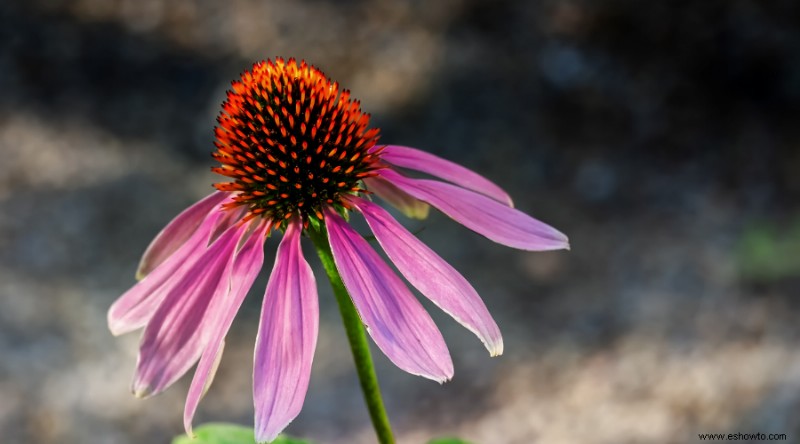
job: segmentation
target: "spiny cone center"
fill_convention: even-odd
[[[246,205],[251,216],[260,215],[279,223],[293,215],[300,215],[305,221],[309,217],[322,218],[321,208],[326,205],[341,206],[345,194],[362,192],[359,181],[375,173],[379,149],[370,153],[379,136],[379,129],[368,129],[369,115],[361,111],[359,101],[351,99],[349,91],[339,89],[338,83],[330,81],[321,71],[303,62],[299,64],[293,59],[277,59],[256,64],[233,83],[218,119],[213,157],[223,165],[211,170],[234,180],[214,185],[218,190],[238,192],[231,206]]]

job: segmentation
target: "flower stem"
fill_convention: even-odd
[[[384,406],[365,331],[360,318],[353,304],[335,265],[324,227],[320,227],[319,231],[309,226],[307,231],[315,247],[329,279],[340,310],[351,349],[360,383],[370,416],[380,444],[391,444],[395,442],[387,414]]]

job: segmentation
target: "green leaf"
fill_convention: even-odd
[[[768,282],[800,276],[800,216],[788,223],[778,224],[764,221],[746,226],[739,241],[738,256],[738,263],[740,272],[743,277],[755,281]]]
[[[428,444],[471,444],[470,442],[462,440],[458,438],[440,438],[429,441]]]
[[[179,436],[173,439],[172,444],[255,444],[254,432],[252,428],[226,423],[211,423],[200,426],[194,429],[195,437],[194,439],[185,435]],[[271,444],[312,444],[310,441],[302,440],[281,435]]]

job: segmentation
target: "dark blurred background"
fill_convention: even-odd
[[[405,374],[375,352],[386,403],[401,443],[419,443],[438,435],[458,435],[478,443],[696,443],[698,432],[786,433],[790,442],[800,442],[800,123],[800,4],[795,0],[646,2],[630,0],[479,1],[347,1],[29,0],[0,2],[0,441],[7,443],[163,443],[180,432],[186,379],[156,399],[136,400],[127,390],[134,370],[138,333],[114,339],[106,329],[105,311],[132,283],[137,260],[149,241],[172,216],[211,190],[212,127],[228,84],[255,61],[277,56],[304,58],[353,91],[382,130],[382,141],[419,147],[471,167],[507,188],[520,208],[571,235],[572,252],[526,253],[497,246],[435,213],[424,223],[408,222],[422,238],[468,277],[484,298],[505,334],[505,355],[491,360],[476,338],[431,306],[457,365],[455,380],[442,386]],[[306,407],[287,431],[325,443],[369,443],[374,441],[333,299],[312,251],[308,251],[321,288],[321,333]],[[252,424],[250,377],[259,303],[266,279],[261,276],[229,336],[221,369],[194,422],[226,420]]]

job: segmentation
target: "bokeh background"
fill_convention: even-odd
[[[401,443],[420,443],[434,436],[457,435],[478,443],[688,443],[709,432],[786,433],[790,442],[800,442],[800,128],[800,4],[794,0],[644,2],[635,0],[365,1],[12,0],[0,2],[0,440],[4,443],[161,443],[180,433],[186,379],[153,400],[137,400],[129,392],[139,334],[113,338],[106,329],[105,311],[132,284],[135,266],[147,243],[173,215],[211,190],[212,127],[227,85],[254,61],[276,56],[304,58],[353,91],[382,130],[382,141],[417,146],[471,167],[507,188],[520,208],[571,235],[572,252],[526,253],[497,246],[436,213],[423,223],[407,222],[424,240],[468,277],[484,298],[505,334],[505,356],[490,359],[477,338],[432,307],[457,366],[455,380],[442,386],[404,373],[375,353],[388,410]],[[287,431],[325,443],[369,443],[374,441],[333,299],[319,264],[308,250],[321,286],[321,332],[306,407]],[[252,424],[250,378],[258,309],[266,279],[262,274],[230,334],[221,369],[195,421],[224,420]]]

